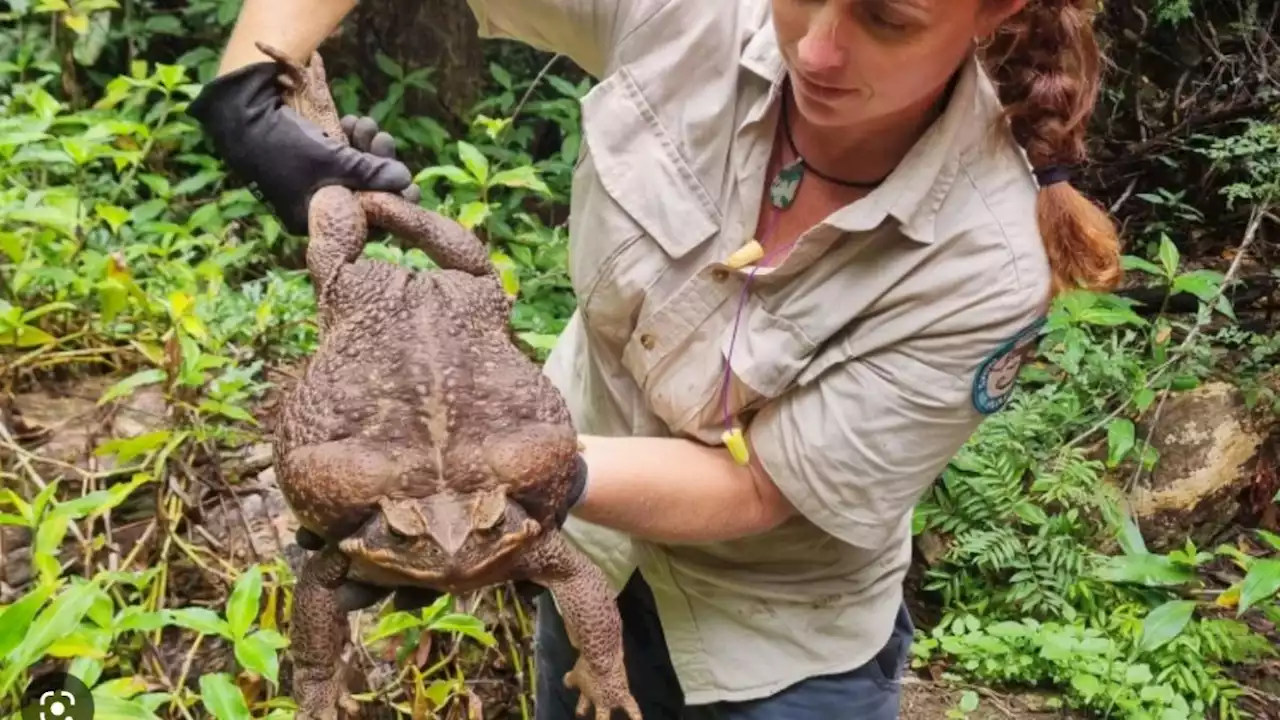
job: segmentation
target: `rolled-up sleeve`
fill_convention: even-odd
[[[543,51],[562,54],[570,58],[589,74],[598,78],[606,73],[617,44],[633,29],[667,0],[467,0],[478,24],[480,37],[517,40]]]
[[[859,547],[879,548],[892,539],[916,503],[985,418],[975,403],[975,377],[981,378],[984,367],[1007,350],[1015,350],[1014,335],[1003,341],[958,343],[959,350],[945,355],[906,343],[842,362],[811,383],[799,387],[762,408],[747,429],[753,454],[784,496],[808,520],[840,540]],[[1034,340],[1037,323],[1023,319],[1027,329],[1020,337]]]

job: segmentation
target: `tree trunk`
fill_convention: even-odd
[[[406,115],[431,117],[452,132],[463,129],[472,106],[481,98],[489,77],[476,21],[465,0],[444,0],[428,3],[417,0],[383,0],[378,3],[361,3],[347,20],[339,34],[327,42],[326,64],[333,67],[331,77],[347,73],[360,77],[364,96],[372,104],[386,97],[394,79],[378,68],[376,57],[380,52],[392,59],[408,73],[421,68],[432,68],[428,81],[437,88],[435,95],[407,87],[403,99],[403,110]]]

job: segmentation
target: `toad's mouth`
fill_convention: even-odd
[[[423,584],[451,589],[476,580],[484,580],[486,576],[494,573],[495,567],[509,560],[542,532],[541,524],[531,519],[525,519],[516,530],[493,541],[491,545],[476,552],[441,555],[370,546],[363,538],[348,538],[340,543],[340,550],[349,557],[360,560]],[[407,558],[418,558],[418,564],[407,562]]]

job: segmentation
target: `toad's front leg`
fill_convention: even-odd
[[[327,548],[310,557],[301,572],[295,590],[291,635],[291,650],[294,666],[293,694],[299,709],[297,720],[336,720],[342,688],[340,665],[341,656],[349,634],[347,615],[339,606],[337,591],[345,578],[349,565],[348,559],[334,548]]]
[[[559,531],[548,533],[527,550],[522,565],[531,580],[551,591],[564,618],[567,633],[579,656],[574,668],[563,678],[566,685],[581,691],[576,713],[583,717],[593,705],[595,720],[612,720],[614,710],[620,710],[628,720],[643,720],[638,705],[630,691],[624,661],[621,621],[615,597],[602,571],[568,543]]]

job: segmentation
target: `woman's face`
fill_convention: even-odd
[[[773,18],[782,55],[789,68],[797,106],[808,121],[821,126],[841,126],[910,115],[931,105],[977,38],[985,36],[1025,5],[1028,0],[772,0]]]

